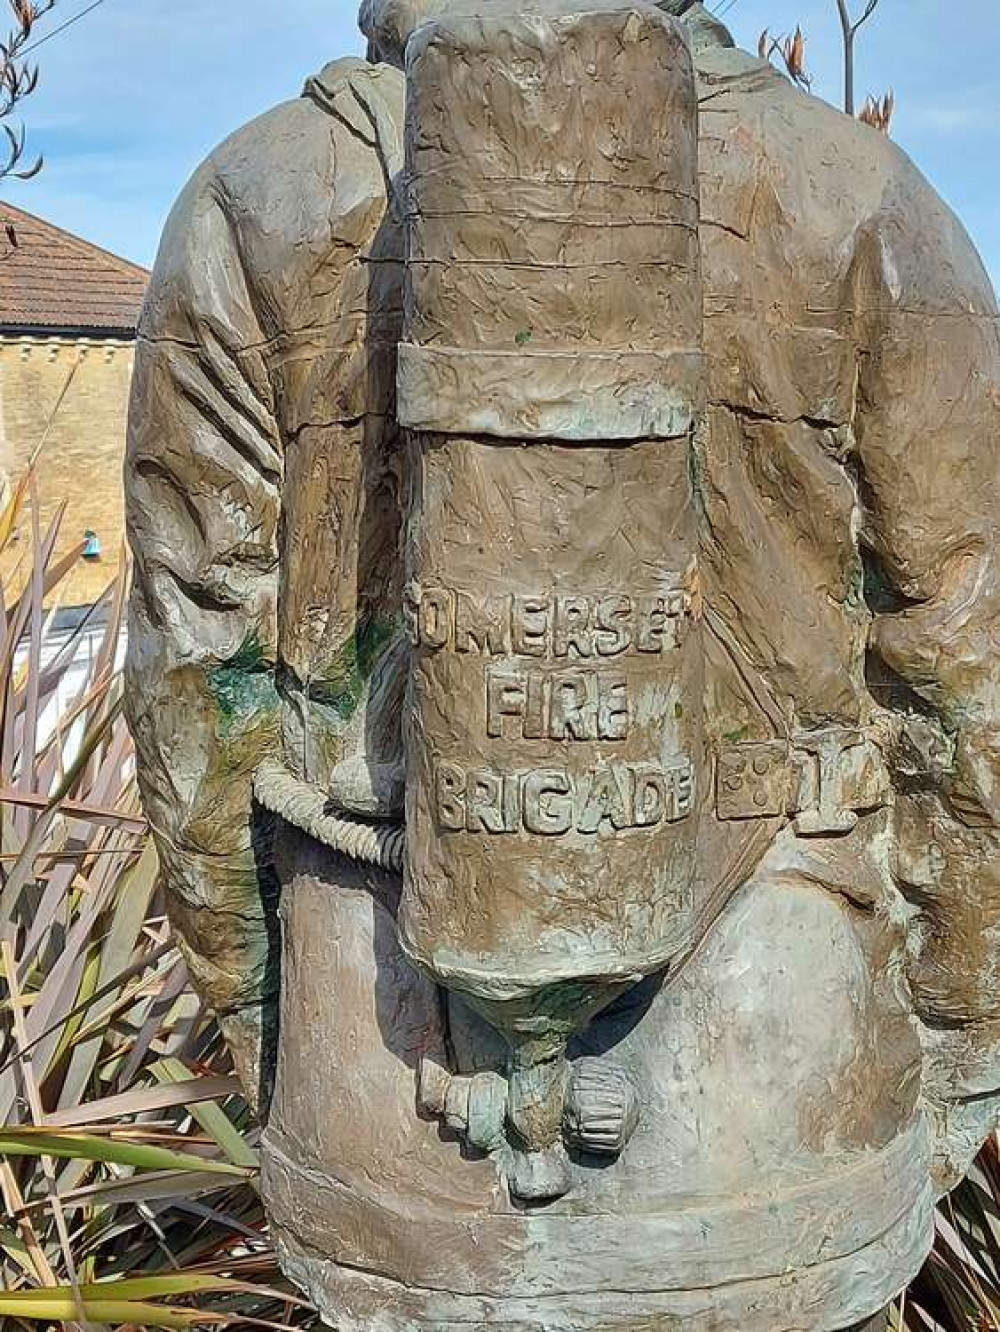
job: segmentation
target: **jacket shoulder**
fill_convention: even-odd
[[[951,310],[957,302],[985,314],[995,312],[995,298],[987,273],[963,225],[904,150],[888,136],[796,87],[766,63],[737,51],[717,51],[701,58],[702,133],[710,167],[704,192],[710,206],[725,208],[727,192],[744,199],[747,229],[781,238],[805,262],[800,271],[827,270],[827,277],[845,276],[861,246],[877,252],[887,291],[894,302],[929,312]]]
[[[208,191],[240,211],[266,210],[272,218],[300,206],[303,194],[324,191],[326,208],[337,212],[337,195],[344,190],[350,199],[357,185],[349,176],[382,181],[401,167],[404,75],[388,65],[372,65],[356,57],[334,61],[307,81],[301,96],[276,106],[234,132],[211,153],[193,179],[194,195]]]
[[[272,108],[234,132],[209,154],[182,191],[167,220],[154,270],[152,290],[188,283],[190,275],[205,272],[205,255],[221,246],[239,251],[245,270],[262,276],[310,268],[311,257],[322,257],[334,242],[358,250],[368,244],[386,209],[386,183],[401,167],[404,77],[394,68],[349,57],[330,64],[307,82],[302,95]]]
[[[796,147],[804,154],[812,143],[813,172],[821,183],[816,192],[820,207],[846,227],[846,251],[867,247],[876,252],[885,297],[894,306],[930,316],[960,314],[994,317],[997,305],[991,281],[963,222],[901,146],[880,131],[813,97],[801,98],[808,106]],[[826,152],[816,152],[823,145],[830,145]]]

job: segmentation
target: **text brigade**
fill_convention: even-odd
[[[579,774],[555,767],[508,773],[482,768],[468,769],[451,762],[438,763],[435,773],[436,816],[442,831],[499,834],[524,832],[544,836],[561,836],[573,831],[593,835],[603,830],[652,829],[664,823],[680,821],[692,812],[694,797],[694,775],[691,761],[682,755],[672,765],[610,763]]]

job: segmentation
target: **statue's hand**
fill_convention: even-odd
[[[363,753],[346,759],[335,767],[331,777],[329,792],[331,803],[337,811],[379,821],[399,821],[403,818],[405,794],[405,769],[401,762],[383,763],[371,760]]]

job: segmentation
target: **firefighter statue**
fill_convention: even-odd
[[[1000,346],[994,293],[965,232],[900,150],[742,51],[700,3],[635,0],[369,0],[361,15],[370,58],[336,60],[307,82],[303,94],[234,134],[194,176],[168,223],[141,326],[126,473],[135,578],[129,634],[128,708],[173,927],[264,1125],[262,1185],[284,1267],[342,1332],[501,1328],[524,1332],[830,1332],[874,1322],[929,1252],[935,1203],[968,1169],[1000,1106],[1000,641],[996,530],[1000,514]]]

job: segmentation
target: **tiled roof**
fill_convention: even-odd
[[[135,332],[149,274],[146,270],[5,202],[0,201],[0,332],[6,330]]]

